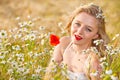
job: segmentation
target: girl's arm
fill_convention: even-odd
[[[90,72],[94,72],[93,73],[95,72],[95,75],[93,75],[90,73],[91,80],[101,80],[100,75],[102,71],[102,66],[101,68],[99,60],[98,55],[94,54],[91,60],[91,65]]]
[[[69,43],[69,41],[70,41],[68,37],[64,37],[60,39],[60,44],[57,45],[54,50],[53,55],[48,66],[46,70],[46,74],[45,75],[44,80],[50,80],[52,78],[51,71],[54,65],[55,65],[54,62],[58,64],[58,65],[62,62],[63,58],[63,54],[65,49]]]

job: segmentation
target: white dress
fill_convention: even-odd
[[[76,73],[69,71],[68,72],[68,76],[69,80],[89,80],[85,75],[84,73]]]

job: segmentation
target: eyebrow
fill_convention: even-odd
[[[88,27],[92,29],[94,29],[90,26],[86,25]]]
[[[82,23],[82,22],[78,20],[74,20],[80,23]]]

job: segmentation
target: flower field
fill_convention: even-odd
[[[77,0],[73,2],[76,4],[72,5],[73,1],[69,0],[64,2],[60,0],[57,1],[53,0],[50,1],[48,0],[45,2],[41,0],[31,1],[27,0],[23,0],[23,5],[21,2],[19,3],[15,0],[14,1],[10,0],[9,1],[5,0],[4,2],[0,1],[1,6],[0,7],[0,19],[1,17],[0,24],[0,80],[43,80],[46,72],[47,72],[46,68],[48,65],[50,61],[54,48],[59,42],[59,37],[61,37],[65,35],[68,35],[64,29],[66,20],[64,20],[69,13],[75,7],[82,3],[88,3],[92,1],[88,0],[90,1],[81,1]],[[103,50],[104,56],[100,58],[100,60],[103,71],[101,75],[102,80],[120,80],[120,31],[120,27],[118,15],[119,13],[118,8],[120,3],[116,0],[114,2],[107,0],[104,2],[100,2],[93,0],[94,3],[101,5],[104,9],[106,14],[105,15],[107,19],[106,23],[107,31],[109,35],[111,40],[109,44],[104,46],[106,46],[106,50],[104,52]],[[53,61],[54,65],[51,71],[52,76],[52,80],[67,80],[66,65],[57,66],[55,62]],[[99,40],[94,42],[96,43],[95,44],[99,46],[99,44],[103,41]],[[94,71],[89,74],[95,76],[98,72]],[[90,48],[93,50],[99,55],[99,52],[96,51],[95,48]],[[9,7],[10,12],[4,11],[4,9],[6,9]],[[65,7],[66,3],[69,6]],[[109,2],[108,6],[105,5]],[[115,18],[111,20],[110,18]],[[17,8],[16,6],[15,4],[17,4]],[[5,13],[6,15],[2,14]],[[33,7],[34,5],[35,9]],[[108,8],[108,10],[105,9]],[[19,10],[16,9],[21,9]],[[115,13],[112,12],[117,12]],[[113,13],[111,14],[108,13]]]

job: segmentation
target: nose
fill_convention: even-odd
[[[83,32],[84,28],[82,26],[78,28],[77,33],[81,35],[82,33],[83,35]]]

